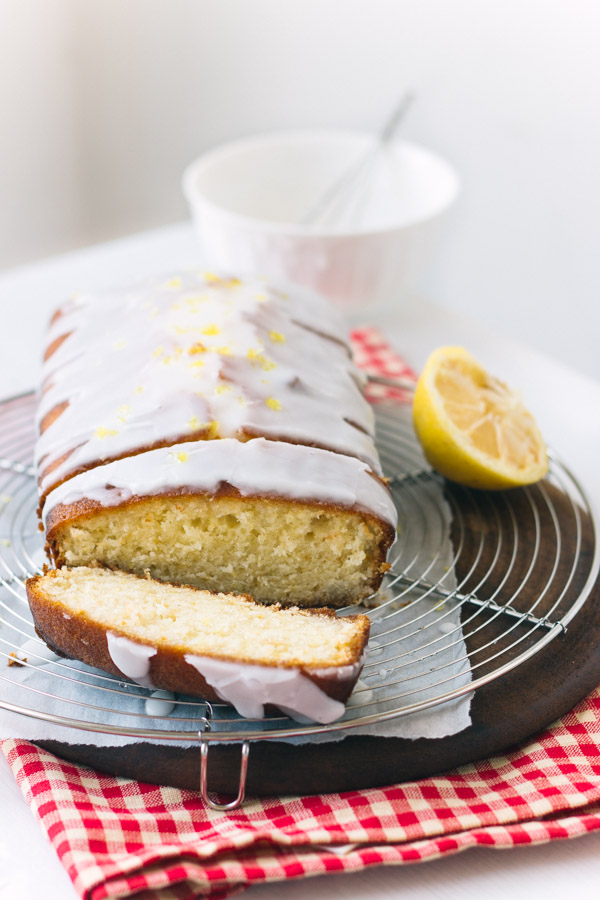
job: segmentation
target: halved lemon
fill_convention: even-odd
[[[433,468],[448,479],[467,486],[487,490],[495,490],[531,484],[543,478],[549,468],[545,443],[533,417],[524,406],[518,394],[489,373],[463,347],[441,347],[431,354],[417,383],[413,405],[414,426],[425,455]]]

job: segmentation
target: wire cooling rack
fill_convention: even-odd
[[[365,610],[377,627],[377,645],[370,648],[363,673],[343,719],[329,726],[301,725],[281,715],[259,720],[240,718],[227,706],[177,696],[171,715],[156,715],[147,707],[148,690],[69,660],[49,658],[46,646],[34,635],[23,582],[44,565],[43,538],[36,519],[37,493],[32,465],[34,396],[29,394],[0,403],[0,587],[0,708],[74,729],[158,741],[201,740],[204,765],[209,741],[243,741],[246,762],[249,742],[256,739],[287,738],[337,732],[404,716],[459,697],[521,665],[561,633],[589,597],[600,567],[595,521],[585,494],[565,465],[552,456],[547,480],[528,489],[490,494],[450,485],[426,468],[404,406],[381,404],[376,407],[379,450],[399,514],[399,535],[390,555],[391,569],[379,594],[368,602]],[[27,661],[13,668],[7,664],[18,648]],[[427,689],[414,669],[428,673]],[[35,669],[34,678],[23,678],[27,669]]]

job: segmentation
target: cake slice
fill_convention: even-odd
[[[274,707],[297,720],[327,724],[339,718],[358,678],[369,633],[369,619],[365,614],[339,617],[330,609],[302,609],[258,604],[248,596],[205,591],[102,568],[78,567],[52,570],[27,581],[27,594],[37,633],[56,652],[153,689],[165,689],[213,701],[226,701],[246,718],[262,718],[266,707]]]
[[[87,566],[94,563],[140,575],[148,573],[155,579],[217,591],[247,593],[259,601],[304,606],[344,606],[357,603],[378,589],[387,566],[386,553],[395,536],[395,510],[388,487],[360,460],[321,449],[261,439],[245,442],[229,439],[184,444],[149,451],[80,473],[51,492],[43,508],[48,550],[56,566]]]

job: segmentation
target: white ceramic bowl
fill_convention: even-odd
[[[419,146],[398,140],[381,151],[368,171],[339,202],[331,224],[301,224],[325,192],[374,148],[375,140],[371,134],[342,131],[271,133],[234,142],[202,155],[187,168],[183,177],[183,186],[206,263],[241,274],[260,275],[279,282],[293,282],[317,289],[350,314],[394,301],[415,284],[428,261],[443,216],[459,194],[459,180],[453,168],[440,157]]]

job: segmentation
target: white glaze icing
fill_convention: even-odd
[[[358,459],[315,448],[258,438],[248,442],[227,439],[182,444],[150,451],[112,462],[76,475],[50,493],[44,508],[44,522],[56,505],[73,503],[83,499],[95,500],[104,506],[115,506],[133,497],[151,496],[166,491],[184,488],[202,493],[213,493],[221,482],[227,482],[246,496],[281,496],[288,499],[328,502],[346,508],[357,508],[372,514],[396,527],[396,511],[388,489],[369,472],[368,466]]]
[[[145,707],[146,714],[153,717],[168,716],[173,710],[175,706],[175,696],[172,692],[164,690],[158,690],[153,692],[151,696],[146,700]]]
[[[132,289],[74,297],[48,331],[48,343],[68,335],[44,365],[45,390],[38,408],[38,422],[55,407],[68,402],[68,406],[38,439],[35,458],[41,471],[71,453],[41,484],[43,492],[76,469],[162,441],[173,443],[187,434],[234,437],[242,432],[305,444],[315,444],[365,461],[375,472],[380,470],[373,439],[373,414],[359,387],[363,377],[350,360],[338,314],[321,298],[297,286],[285,295],[259,279],[245,282],[209,274],[189,272],[170,278],[155,279]]]
[[[349,707],[353,707],[371,703],[374,697],[374,693],[362,679],[358,679],[351,695],[346,704]]]
[[[286,668],[239,663],[190,654],[185,654],[185,660],[195,668],[221,699],[233,705],[239,714],[247,718],[264,718],[264,706],[272,703],[296,721],[329,724],[342,716],[345,710],[344,704],[328,696],[298,668]],[[349,680],[354,678],[362,665],[361,661],[353,665],[315,670],[314,675],[329,676],[334,675],[337,680]]]
[[[107,631],[107,646],[110,657],[121,673],[143,687],[150,688],[154,687],[149,676],[150,666],[150,660],[157,652],[156,648],[144,646],[125,637]]]

